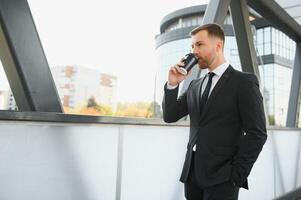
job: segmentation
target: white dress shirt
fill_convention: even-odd
[[[222,64],[217,67],[212,71],[215,75],[213,76],[212,81],[211,87],[209,93],[209,97],[216,84],[226,70],[229,66],[229,62],[226,61],[226,62]],[[202,86],[201,93],[202,95],[204,91],[207,84],[209,75],[208,74],[209,70],[207,70],[208,72],[206,73],[205,80],[204,79]]]

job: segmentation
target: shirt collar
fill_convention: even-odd
[[[225,62],[214,69],[212,72],[214,72],[214,74],[220,77],[221,77],[226,70],[229,66],[230,65],[228,61]],[[209,70],[208,71],[209,73]]]

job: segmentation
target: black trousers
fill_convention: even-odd
[[[236,200],[238,199],[239,187],[235,186],[234,185],[230,180],[226,182],[212,186],[207,188],[203,188],[199,186],[197,182],[195,177],[194,160],[194,155],[193,153],[191,167],[188,179],[186,183],[184,184],[185,196],[187,200]]]

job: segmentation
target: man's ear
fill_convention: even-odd
[[[218,52],[223,50],[223,42],[222,41],[217,39],[216,42],[216,51]]]

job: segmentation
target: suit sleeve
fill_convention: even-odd
[[[163,114],[163,120],[168,123],[176,122],[177,121],[188,114],[187,99],[187,91],[190,87],[192,82],[191,82],[187,90],[178,98],[179,85],[177,88],[173,89],[167,89],[167,83],[165,84],[164,89],[164,95],[162,104]]]
[[[238,105],[241,122],[244,134],[240,137],[238,147],[238,151],[234,159],[233,164],[232,179],[235,184],[241,187],[245,187],[247,178],[254,164],[258,157],[267,138],[265,117],[263,105],[263,99],[259,89],[259,84],[257,79],[255,75],[251,74],[244,74],[239,87],[238,94]]]

